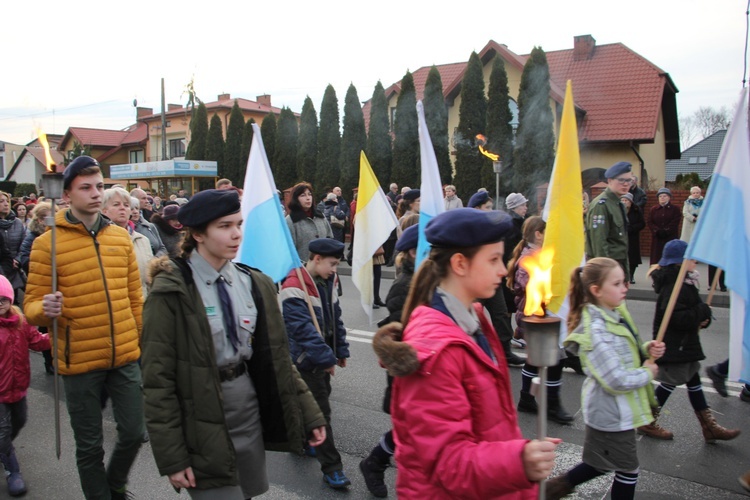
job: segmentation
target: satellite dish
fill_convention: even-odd
[[[137,107],[137,99],[133,99],[133,107]]]

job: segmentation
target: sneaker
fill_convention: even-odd
[[[135,496],[131,492],[124,488],[120,490],[110,489],[110,495],[112,500],[135,500]]]
[[[514,347],[521,349],[525,349],[526,347],[526,341],[523,339],[518,339],[515,338],[511,339],[511,345]]]
[[[334,489],[340,489],[345,488],[351,484],[350,480],[345,475],[342,470],[339,470],[323,475],[324,480],[328,485],[330,487]]]
[[[7,478],[6,476],[8,491],[10,496],[19,496],[24,495],[27,491],[26,485],[24,481],[20,472],[14,472],[8,473],[6,472]]]
[[[715,366],[708,366],[705,371],[706,374],[712,382],[713,386],[717,392],[723,397],[727,397],[728,395],[725,378],[717,371]]]
[[[745,385],[742,390],[739,396],[740,399],[745,402],[750,402],[750,392]]]

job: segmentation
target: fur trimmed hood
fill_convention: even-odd
[[[396,377],[404,377],[414,373],[420,368],[420,363],[415,348],[409,344],[401,341],[403,330],[402,324],[398,322],[393,322],[384,326],[377,331],[373,339],[373,348],[381,363],[387,370],[390,375]]]

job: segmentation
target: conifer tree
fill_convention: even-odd
[[[255,122],[254,118],[250,118],[244,125],[243,130],[241,156],[241,163],[243,166],[240,172],[237,186],[240,187],[244,186],[244,180],[247,168],[248,161],[254,133],[252,126]]]
[[[325,188],[333,188],[339,181],[340,135],[340,126],[338,100],[333,86],[329,84],[326,88],[321,106],[320,119],[320,125],[318,133],[318,144],[317,167],[314,187],[316,194],[322,194]]]
[[[420,174],[419,169],[419,148],[416,107],[416,93],[412,74],[408,70],[401,82],[401,89],[397,101],[394,129],[395,137],[393,145],[393,161],[392,172],[393,182],[399,183],[399,186],[419,187]]]
[[[448,122],[448,111],[445,101],[441,76],[435,65],[429,71],[425,85],[423,102],[426,122],[437,161],[442,184],[450,184],[452,179],[452,167],[449,149]]]
[[[217,161],[217,168],[219,177],[224,177],[224,156],[225,144],[223,136],[223,124],[218,114],[214,114],[211,119],[208,134],[206,148],[205,160],[213,161]]]
[[[536,185],[549,181],[554,161],[554,147],[553,116],[550,104],[549,68],[544,50],[535,46],[526,62],[521,78],[518,97],[519,121],[514,152],[513,187],[515,191],[523,193],[532,203],[535,198],[533,191]]]
[[[275,168],[273,164],[275,157],[276,136],[277,128],[277,121],[275,113],[269,113],[263,120],[260,127],[263,145],[269,162],[272,169]],[[281,189],[278,185],[277,188]]]
[[[508,172],[508,168],[512,165],[513,143],[512,115],[509,104],[510,100],[507,74],[504,63],[500,57],[496,56],[493,60],[488,89],[488,100],[486,134],[488,142],[486,149],[492,153],[498,154],[503,165],[503,172]],[[482,184],[495,193],[489,186],[494,186],[496,181],[494,172],[492,168],[484,168],[482,175]],[[503,182],[508,175],[501,174],[501,192],[505,194],[503,187],[509,182]]]
[[[241,186],[240,181],[241,172],[245,169],[245,165],[242,165],[242,138],[245,121],[242,113],[236,99],[231,111],[228,124],[224,158],[224,177],[232,181],[233,185],[237,186]]]
[[[340,175],[339,184],[345,199],[351,199],[351,193],[358,183],[361,152],[365,150],[367,140],[366,136],[364,118],[360,101],[355,86],[350,84],[345,97],[343,127],[343,133],[341,142],[340,163]]]
[[[387,193],[387,187],[392,181],[392,147],[388,109],[388,105],[382,83],[379,80],[374,89],[371,102],[369,126],[366,151],[366,155],[377,178]]]
[[[467,201],[481,186],[481,180],[482,169],[491,161],[477,150],[476,134],[485,134],[487,102],[484,91],[483,66],[477,53],[473,52],[466,67],[461,86],[461,103],[459,109],[459,122],[454,138],[454,142],[456,150],[456,173],[454,181],[459,196]]]
[[[296,167],[297,163],[298,127],[296,118],[293,112],[288,107],[284,107],[281,111],[277,126],[275,154],[275,159],[272,165],[272,170],[277,188],[282,190],[292,187],[298,180]]]
[[[191,134],[186,153],[185,159],[190,160],[206,160],[206,149],[209,126],[207,114],[207,109],[204,103],[200,102],[191,119],[190,126]]]
[[[310,183],[314,182],[317,168],[318,140],[318,125],[317,112],[310,97],[307,96],[303,105],[300,117],[298,149],[297,162],[297,180]]]

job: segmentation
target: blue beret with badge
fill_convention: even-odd
[[[330,238],[319,238],[311,241],[308,246],[308,249],[312,257],[313,254],[325,257],[335,257],[340,259],[343,258],[345,246],[343,242]]]
[[[489,198],[489,193],[485,191],[481,191],[483,192],[478,192],[472,195],[468,203],[468,208],[475,208],[480,206],[487,202]]]
[[[471,208],[460,208],[444,212],[431,220],[425,228],[425,235],[427,240],[433,247],[442,248],[474,247],[501,241],[513,228],[513,222],[509,215],[500,211],[482,211]]]
[[[241,205],[237,191],[231,190],[224,190],[210,189],[198,192],[185,204],[180,207],[177,216],[178,221],[184,226],[189,227],[199,227],[207,224],[214,220],[240,211]]]
[[[632,168],[632,164],[628,162],[618,162],[608,168],[605,172],[605,179],[613,179],[620,175],[624,173],[631,172]]]
[[[87,155],[82,155],[75,158],[72,162],[68,164],[63,173],[63,186],[65,190],[69,189],[72,182],[80,173],[84,169],[90,167],[100,167],[99,161]]]
[[[403,232],[401,236],[398,240],[395,247],[396,251],[403,252],[416,248],[418,244],[419,228],[418,224],[409,227]]]

